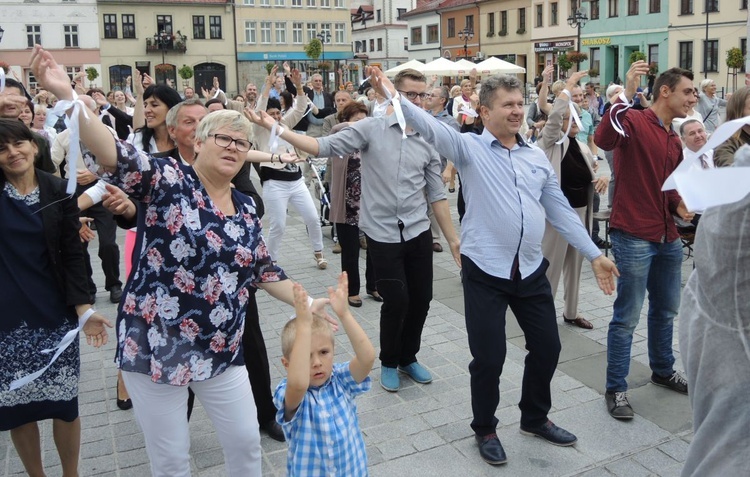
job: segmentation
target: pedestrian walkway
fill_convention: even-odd
[[[552,384],[552,421],[578,435],[578,444],[571,448],[556,447],[518,432],[520,415],[518,406],[525,353],[523,335],[510,311],[507,319],[508,341],[507,359],[501,380],[498,434],[508,455],[508,464],[497,468],[485,464],[479,457],[469,424],[471,417],[468,365],[470,359],[463,317],[463,301],[459,272],[444,242],[446,252],[434,254],[434,297],[426,323],[419,360],[433,372],[434,382],[420,386],[403,377],[399,393],[388,393],[379,386],[379,363],[372,373],[373,389],[358,400],[361,427],[365,436],[371,476],[606,476],[679,476],[692,434],[688,397],[649,384],[645,314],[635,333],[630,378],[630,401],[637,415],[631,422],[618,422],[608,415],[603,400],[606,360],[606,335],[613,299],[599,292],[589,266],[583,266],[580,312],[595,325],[590,332],[562,324],[562,300],[557,300],[562,346],[561,361]],[[113,363],[114,339],[100,351],[87,346],[82,339],[82,364],[79,399],[82,429],[81,476],[150,476],[144,441],[131,411],[119,411],[115,404],[116,370]],[[341,268],[338,256],[331,254],[332,241],[325,240],[329,269],[317,270],[302,221],[293,215],[289,220],[279,262],[293,279],[301,282],[312,296],[324,296],[326,287],[334,284]],[[225,476],[221,447],[207,415],[198,405],[191,421],[191,463],[194,476],[207,477]],[[258,296],[262,329],[266,339],[274,385],[283,377],[279,332],[293,310],[260,292]],[[285,476],[286,446],[262,435],[263,476]],[[377,348],[379,341],[379,304],[363,295],[364,306],[351,310]],[[0,476],[23,475],[23,468],[7,433],[0,433]],[[48,476],[61,475],[49,421],[41,425],[43,456]],[[96,307],[114,321],[116,308],[108,302],[108,295],[101,286]],[[343,332],[337,333],[336,360],[347,360],[351,349]],[[682,370],[677,341],[678,320],[674,329],[678,369]],[[692,259],[683,265],[683,284],[692,268]],[[452,212],[458,228],[454,194],[449,194]],[[95,264],[97,284],[104,283],[100,268]],[[330,238],[330,228],[324,228],[324,235]]]

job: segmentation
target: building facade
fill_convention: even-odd
[[[301,70],[305,76],[318,72],[322,72],[329,89],[341,81],[337,74],[339,69],[347,70],[352,57],[349,0],[236,0],[237,59],[241,86],[251,81],[261,85],[267,75],[267,64],[277,64],[280,68],[284,61]],[[323,41],[323,54],[316,60],[309,58],[303,48],[315,37]]]
[[[547,65],[558,65],[558,57],[562,54],[577,50],[577,30],[568,25],[568,19],[580,6],[577,0],[563,0],[555,1],[545,0],[543,1],[532,1],[530,6],[531,42],[531,60],[527,69],[527,77],[536,77],[540,75]],[[561,75],[561,71],[556,67],[556,77]]]
[[[0,59],[10,66],[9,77],[15,78],[24,84],[27,89],[34,90],[37,86],[37,82],[28,66],[32,47],[39,43],[52,52],[58,62],[68,73],[71,79],[80,72],[90,68],[96,69],[99,77],[93,81],[85,80],[86,86],[102,86],[99,46],[97,7],[96,0],[78,0],[74,2],[61,0],[42,0],[32,3],[19,1],[4,1],[1,8],[0,27],[4,30],[0,48]]]
[[[482,39],[482,32],[479,17],[480,12],[478,4],[473,0],[446,0],[438,9],[441,19],[441,45],[443,57],[455,61],[460,59],[479,60],[476,56],[481,51]]]
[[[527,0],[490,0],[479,3],[479,13],[483,35],[481,53],[481,59],[492,56],[517,65],[527,69],[527,75],[517,75],[523,82],[527,81],[533,61],[528,61],[535,58],[530,49],[532,31],[530,13],[532,9],[531,2]]]
[[[407,12],[400,17],[406,20],[408,24],[407,32],[408,36],[408,60],[420,60],[425,63],[429,62],[440,57],[442,53],[440,41],[440,16],[437,12],[437,8],[447,0],[423,0],[417,2],[416,8]]]
[[[743,56],[747,57],[748,15],[748,0],[717,0],[708,2],[710,8],[707,14],[702,2],[685,1],[677,2],[670,6],[669,16],[668,65],[692,70],[695,75],[695,83],[706,77],[714,80],[719,88],[725,88],[729,93],[735,90],[734,71],[726,66],[727,49],[737,47],[741,49]],[[736,78],[737,88],[744,85],[744,75],[738,74]],[[706,20],[710,26],[706,30]],[[743,67],[738,73],[745,71]]]
[[[170,82],[181,92],[188,86],[198,89],[202,87],[210,89],[215,77],[219,79],[220,87],[227,92],[238,91],[235,46],[235,33],[231,0],[98,0],[98,33],[101,45],[102,77],[105,90],[124,89],[127,77],[137,70],[150,75],[159,83]],[[185,65],[193,69],[194,77],[184,81],[177,71]]]
[[[403,17],[406,12],[416,7],[416,0],[360,0],[352,4],[351,13],[352,40],[354,55],[359,61],[357,67],[361,77],[364,64],[374,65],[386,70],[408,61],[408,30],[407,19]]]

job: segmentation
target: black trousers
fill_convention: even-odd
[[[428,229],[412,240],[395,243],[378,242],[367,236],[368,250],[371,254],[377,289],[383,300],[380,323],[380,359],[383,366],[389,367],[406,366],[416,361],[416,356],[420,349],[422,332],[432,297],[432,284],[433,278],[432,259],[433,255],[431,231]]]
[[[109,291],[113,286],[122,286],[120,279],[120,252],[116,240],[116,233],[117,227],[112,214],[108,211],[99,203],[80,213],[82,217],[88,217],[93,218],[99,243],[98,255],[101,261],[103,270],[105,277],[105,289]],[[89,279],[89,291],[95,293],[97,287],[93,280],[93,271],[91,264],[90,256],[88,252],[88,244],[84,243],[85,264]]]
[[[597,242],[597,239],[602,239],[599,237],[600,229],[600,225],[598,220],[593,220],[592,227],[592,239]],[[595,192],[594,193],[593,197],[592,212],[595,213],[599,212],[601,202],[599,193]]]
[[[463,186],[461,182],[460,176],[458,173],[456,176],[458,180],[457,203],[457,210],[459,217],[459,223],[461,223],[466,210],[466,206],[465,199],[463,193]]]
[[[242,338],[243,356],[248,374],[257,411],[258,424],[262,426],[275,418],[276,410],[271,392],[271,382],[268,357],[264,339],[260,326],[258,309],[255,288],[248,288],[250,293],[247,305],[244,333]],[[188,420],[190,419],[195,399],[194,393],[190,390],[188,401]]]
[[[359,227],[336,222],[335,226],[337,231],[339,243],[342,249],[341,256],[341,270],[347,272],[349,285],[348,296],[355,296],[359,294],[361,286],[359,270],[360,245],[359,238]],[[375,282],[374,274],[368,246],[366,252],[365,285],[366,291],[372,292],[377,290]]]
[[[502,372],[506,354],[506,310],[509,305],[525,335],[527,353],[522,384],[522,393],[519,405],[521,412],[521,426],[534,427],[545,423],[551,406],[550,384],[557,365],[561,346],[557,328],[555,308],[550,285],[545,274],[548,264],[546,258],[536,271],[522,280],[519,273],[512,279],[503,279],[489,275],[479,268],[470,258],[462,254],[462,277],[464,292],[466,325],[470,350],[473,358],[469,366],[473,415],[472,428],[478,436],[494,433],[498,422],[494,415],[499,403],[499,378]]]

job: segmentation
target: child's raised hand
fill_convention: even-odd
[[[302,322],[312,323],[312,313],[308,304],[308,294],[301,284],[296,283],[293,285],[294,303],[296,318]]]
[[[331,307],[338,317],[340,317],[349,312],[348,295],[348,276],[346,272],[343,272],[339,275],[337,288],[329,287],[328,290],[329,299]]]

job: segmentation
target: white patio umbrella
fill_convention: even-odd
[[[453,76],[458,74],[458,69],[459,69],[455,63],[445,58],[441,57],[426,64],[422,70],[422,73],[427,76],[435,75],[440,76]]]
[[[425,66],[425,64],[418,60],[411,60],[407,62],[397,66],[385,71],[386,76],[392,77],[402,70],[410,68],[422,72]]]
[[[473,68],[476,68],[476,64],[466,59],[461,59],[455,62],[456,67],[458,68],[456,74],[463,76],[469,75],[469,74]]]
[[[475,65],[479,75],[494,74],[511,74],[524,73],[526,72],[525,68],[516,65],[512,63],[501,60],[495,57],[491,57]]]

